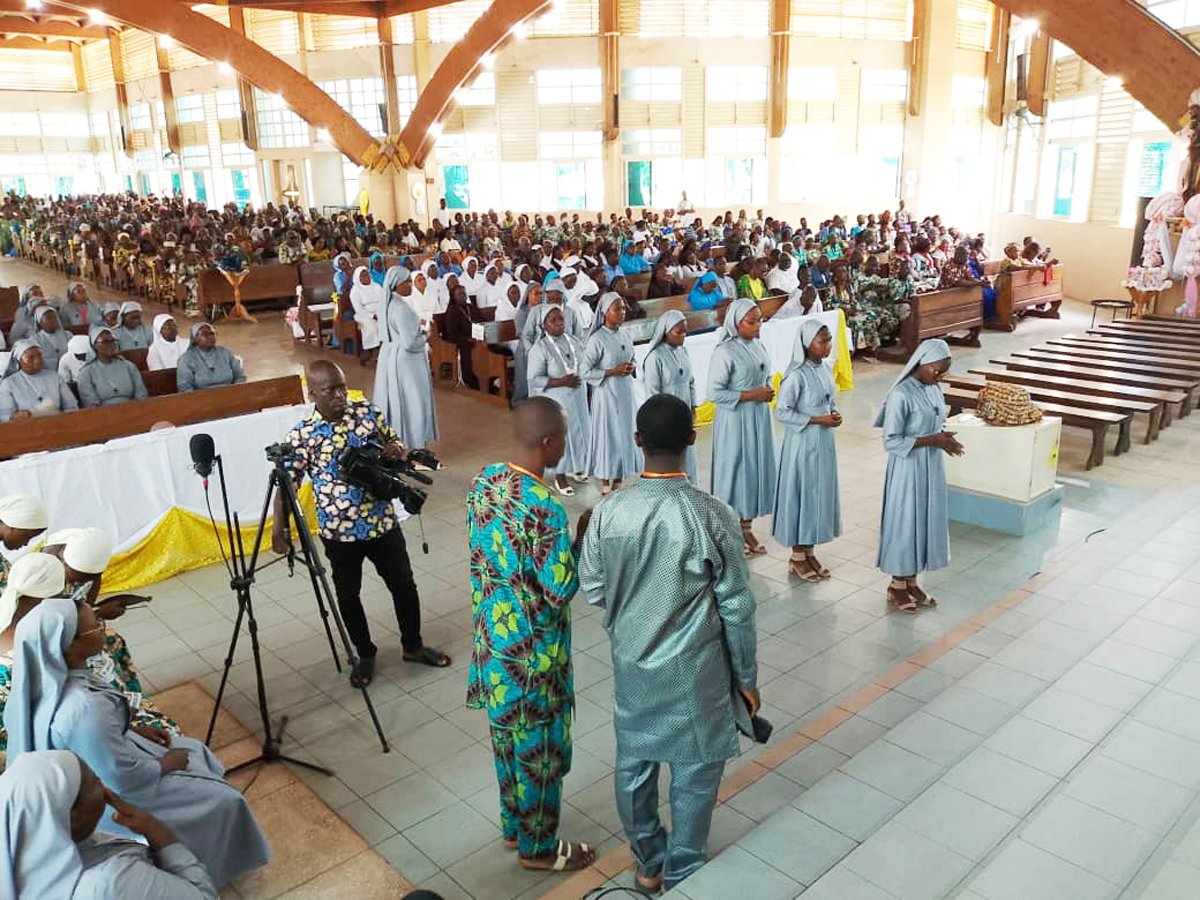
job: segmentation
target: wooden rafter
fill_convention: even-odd
[[[0,49],[23,50],[36,50],[60,52],[70,52],[73,45],[70,41],[56,40],[51,42],[41,39],[19,35],[0,35]]]
[[[337,15],[347,15],[377,18],[412,13],[452,3],[458,0],[228,0],[229,7],[251,8]]]

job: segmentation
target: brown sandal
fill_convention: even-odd
[[[906,589],[900,589],[889,586],[887,589],[887,598],[889,605],[894,607],[899,611],[906,614],[915,614],[918,610],[917,604]]]
[[[522,867],[533,870],[561,872],[577,871],[588,867],[595,861],[596,855],[594,850],[588,843],[573,843],[559,839],[556,852],[533,858],[519,857],[519,862]]]
[[[924,592],[920,587],[914,583],[908,585],[907,590],[908,595],[919,608],[930,608],[938,606],[937,600]]]
[[[645,875],[639,869],[635,871],[635,881],[640,889],[653,893],[658,892],[662,887],[662,877],[661,873],[653,876]]]
[[[504,839],[503,842],[504,847],[508,850],[516,850],[518,847],[518,839],[515,838],[511,839]]]
[[[744,544],[744,554],[746,558],[765,555],[767,554],[767,549],[761,544],[753,533],[751,524],[747,522],[741,525]]]
[[[810,550],[804,554],[806,560],[814,572],[823,580],[831,578],[831,574],[830,570],[822,565]]]
[[[811,560],[806,558],[798,560],[793,558],[789,560],[788,566],[791,573],[797,577],[809,583],[818,583],[823,580],[818,571],[813,568]]]

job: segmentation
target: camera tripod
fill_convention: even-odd
[[[267,456],[273,463],[263,508],[251,553],[247,561],[237,514],[230,515],[221,456],[215,456],[221,486],[232,567],[231,586],[237,594],[238,611],[205,742],[210,743],[236,650],[243,620],[247,622],[255,672],[259,712],[264,735],[261,755],[227,769],[227,774],[257,763],[283,761],[332,776],[332,769],[284,755],[281,750],[288,717],[282,717],[278,729],[273,732],[267,700],[257,625],[250,588],[258,571],[285,559],[291,568],[296,561],[294,548],[290,542],[291,527],[294,523],[301,553],[300,564],[307,569],[336,669],[341,674],[342,668],[329,622],[331,614],[352,671],[358,660],[353,644],[349,640],[326,576],[326,570],[317,551],[297,496],[294,482],[285,465],[286,448],[275,445],[267,448]],[[260,567],[257,563],[276,491],[282,499],[284,531],[289,534],[289,554]],[[384,753],[391,751],[365,684],[360,689]]]

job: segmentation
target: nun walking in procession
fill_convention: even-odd
[[[892,577],[886,593],[889,604],[910,615],[937,602],[917,585],[918,573],[945,568],[950,560],[947,486],[943,454],[961,456],[964,450],[952,432],[944,431],[946,408],[939,382],[952,363],[948,343],[934,338],[921,343],[887,393],[874,425],[883,429],[883,441],[888,457],[884,486],[877,567]]]
[[[8,762],[10,766],[31,751],[69,750],[82,760],[113,793],[150,813],[167,825],[202,862],[217,886],[226,885],[239,875],[265,865],[271,853],[242,794],[224,780],[222,765],[203,743],[141,726],[130,727],[130,711],[125,695],[91,676],[87,660],[105,648],[104,628],[88,604],[77,606],[69,599],[46,599],[28,613],[16,627],[13,651],[13,680],[3,719],[8,733]],[[136,833],[108,809],[100,829],[124,837],[136,837]]]
[[[419,316],[407,300],[411,292],[411,271],[395,265],[389,269],[384,280],[384,305],[380,313],[381,339],[374,388],[373,401],[396,431],[401,442],[407,447],[414,449],[424,448],[438,437],[435,406],[427,353],[427,334],[422,330]]]
[[[695,385],[690,359],[684,345],[687,333],[686,316],[679,310],[669,310],[659,318],[651,339],[648,352],[642,363],[642,375],[645,386],[650,395],[665,393],[680,398],[695,413]],[[694,445],[688,445],[686,451],[686,470],[689,481],[694,485],[699,485],[697,457]]]
[[[624,302],[619,294],[609,292],[599,300],[596,316],[584,350],[581,373],[584,380],[593,386],[589,462],[589,474],[602,480],[602,496],[620,488],[622,480],[640,472],[642,460],[634,440],[636,413],[632,379],[635,369],[633,344],[631,338],[619,330],[626,316]]]
[[[528,355],[528,396],[545,396],[556,401],[563,410],[567,424],[566,450],[555,466],[546,470],[546,476],[554,475],[554,489],[562,496],[573,496],[575,491],[568,481],[568,472],[575,483],[585,484],[590,442],[590,427],[586,385],[579,375],[585,348],[578,340],[565,332],[565,317],[563,307],[540,305],[533,308],[531,315],[539,317],[542,336],[533,346]]]
[[[815,583],[831,577],[829,570],[818,561],[813,551],[815,545],[830,542],[841,534],[841,524],[837,458],[833,430],[843,422],[835,402],[835,388],[830,370],[823,362],[832,349],[832,337],[828,328],[815,319],[808,319],[800,327],[791,362],[783,377],[776,406],[776,416],[785,428],[775,495],[773,535],[779,543],[793,547],[788,569],[805,582]]]
[[[717,407],[713,428],[711,474],[712,494],[729,504],[739,516],[746,557],[764,555],[767,551],[752,532],[752,520],[774,510],[776,471],[770,404],[775,392],[769,385],[771,361],[759,337],[762,321],[761,311],[753,300],[739,299],[730,304],[719,341],[713,353],[709,376],[709,395]]]

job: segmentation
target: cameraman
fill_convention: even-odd
[[[307,475],[314,483],[319,531],[330,566],[339,609],[359,658],[349,677],[353,687],[362,687],[372,682],[377,646],[372,642],[360,595],[363,559],[370,559],[392,596],[405,660],[436,667],[450,666],[450,657],[422,644],[419,599],[405,543],[390,500],[379,500],[343,479],[338,455],[348,447],[375,442],[383,445],[382,458],[399,459],[405,451],[379,408],[366,401],[349,402],[344,374],[337,365],[325,359],[312,362],[305,370],[310,397],[316,408],[283,439],[296,451],[286,464],[298,486]],[[285,528],[281,496],[275,496],[272,548],[283,555],[292,549]]]

